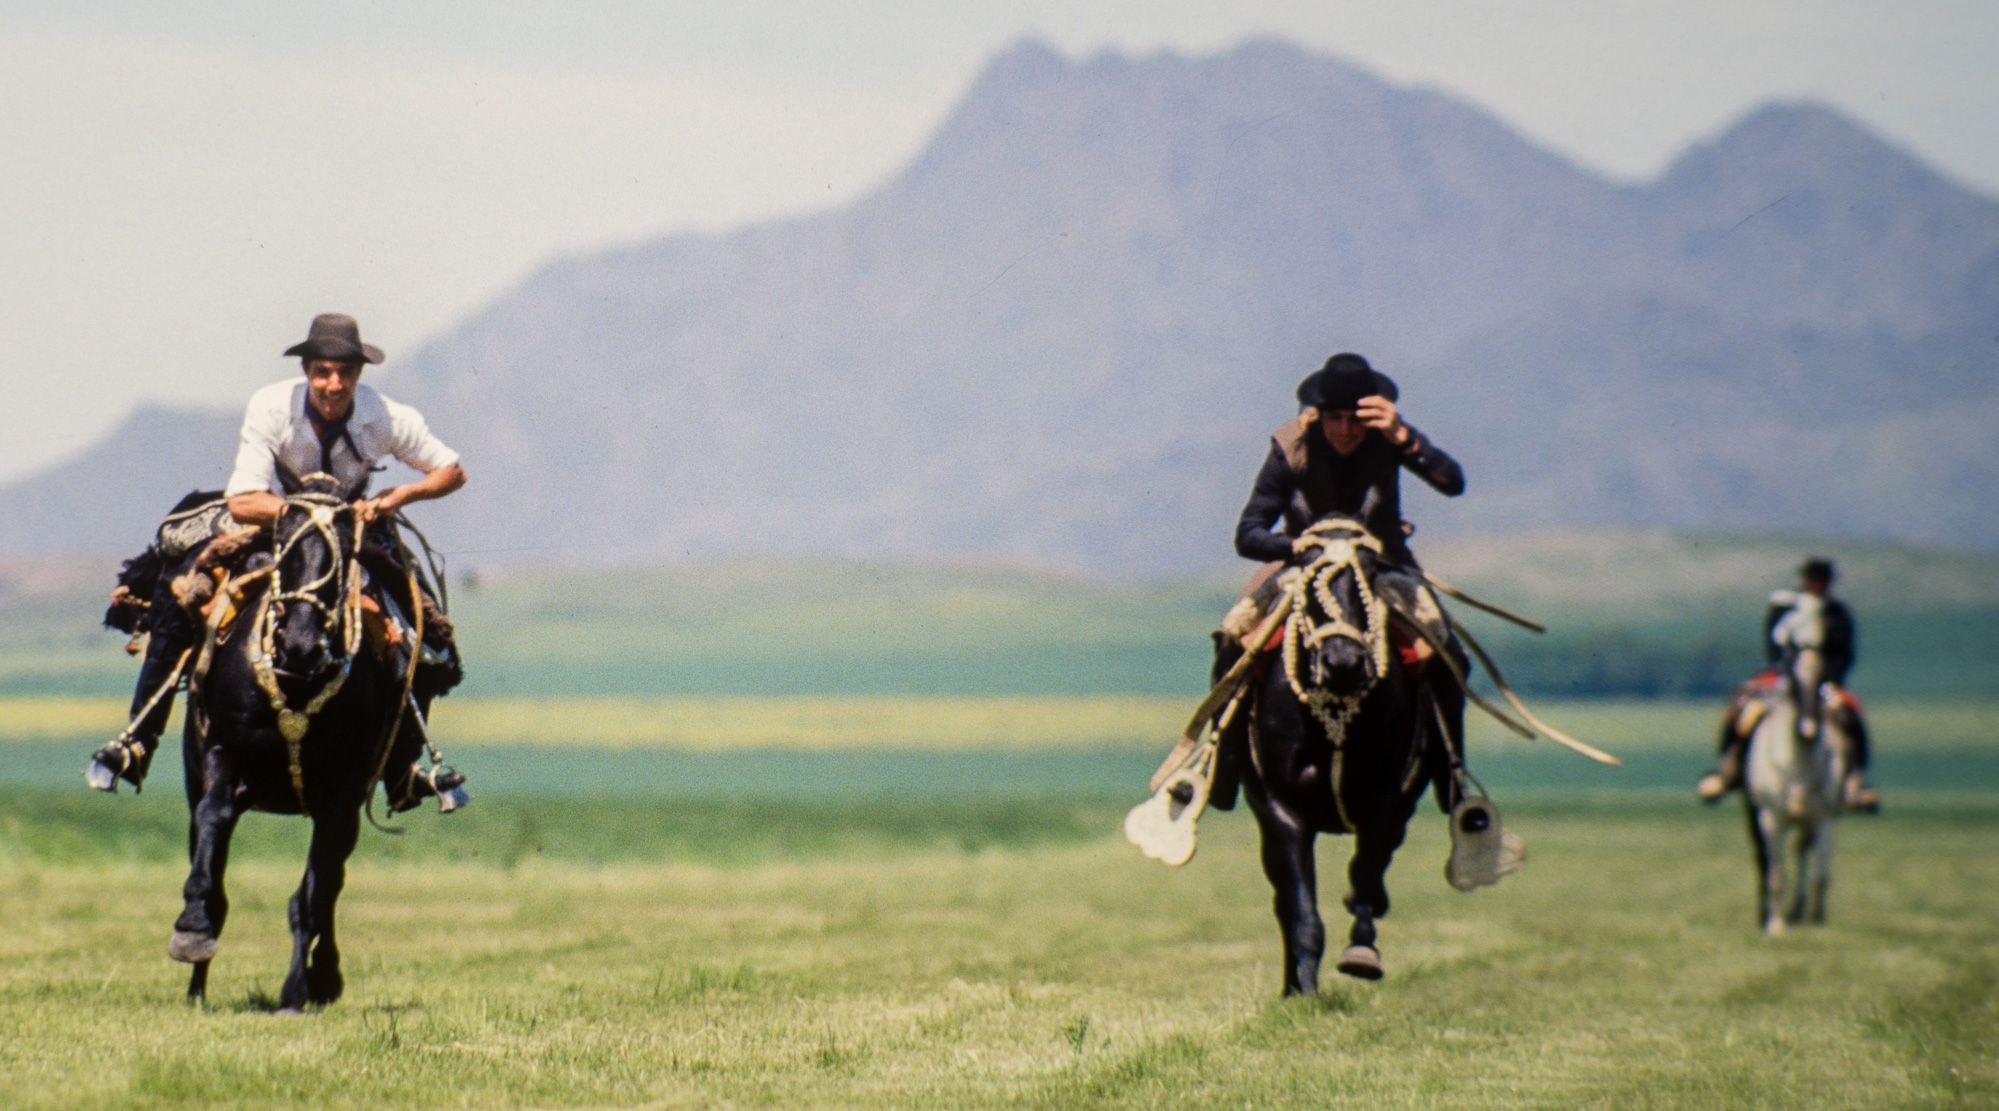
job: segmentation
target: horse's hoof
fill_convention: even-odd
[[[213,959],[217,948],[217,939],[210,936],[175,930],[168,947],[168,955],[171,959],[186,963],[201,963]]]
[[[1369,946],[1351,945],[1343,951],[1336,966],[1337,971],[1345,975],[1366,980],[1379,980],[1384,975],[1378,951]]]
[[[274,1017],[302,1017],[306,1012],[302,1007],[298,1006],[282,1006],[271,1012]]]

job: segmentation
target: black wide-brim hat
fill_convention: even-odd
[[[311,323],[307,339],[287,349],[283,355],[344,362],[382,363],[385,357],[382,349],[360,341],[357,320],[345,314],[328,313],[316,316]]]
[[[1302,380],[1297,389],[1297,397],[1301,406],[1316,408],[1323,412],[1355,410],[1362,399],[1372,396],[1381,396],[1392,402],[1398,400],[1399,392],[1392,379],[1372,369],[1364,357],[1350,353],[1332,355],[1322,368]]]

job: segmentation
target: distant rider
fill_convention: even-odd
[[[1377,585],[1406,608],[1420,611],[1417,563],[1406,542],[1410,531],[1401,516],[1399,475],[1406,468],[1443,495],[1455,497],[1465,490],[1460,465],[1399,416],[1396,384],[1355,353],[1333,355],[1296,388],[1301,414],[1278,430],[1235,529],[1235,549],[1241,557],[1262,561],[1216,639],[1214,678],[1218,679],[1245,649],[1241,642],[1276,598],[1275,576],[1301,554],[1299,539],[1308,527],[1330,514],[1358,519],[1383,547]],[[1222,743],[1216,778],[1216,805],[1231,804],[1236,782],[1231,756],[1241,750],[1247,715],[1238,715]],[[1456,745],[1462,743],[1463,696],[1448,673],[1434,686]],[[1457,803],[1455,784],[1439,776],[1439,800],[1448,810]],[[1447,631],[1438,628],[1439,639],[1458,652]]]
[[[1835,574],[1831,561],[1813,556],[1799,566],[1800,592],[1778,591],[1772,593],[1764,622],[1764,646],[1767,662],[1775,666],[1782,658],[1787,618],[1797,610],[1802,593],[1820,598],[1824,624],[1822,652],[1832,696],[1824,701],[1828,713],[1840,714],[1852,743],[1850,770],[1843,787],[1844,803],[1849,810],[1877,810],[1880,796],[1867,782],[1866,772],[1871,758],[1871,743],[1858,699],[1845,689],[1845,679],[1855,660],[1855,623],[1847,607],[1828,593]],[[1743,765],[1748,742],[1754,731],[1755,715],[1749,708],[1766,688],[1781,681],[1774,668],[1761,673],[1738,691],[1723,721],[1717,767],[1697,784],[1697,795],[1711,804],[1742,785]]]
[[[95,753],[85,774],[92,787],[115,792],[118,778],[140,787],[173,706],[174,690],[167,684],[183,654],[198,645],[202,629],[182,607],[172,585],[175,576],[211,538],[272,525],[284,507],[280,467],[298,477],[321,471],[355,487],[386,457],[394,457],[424,475],[420,480],[390,489],[362,503],[362,519],[386,530],[394,513],[406,504],[447,496],[466,482],[458,454],[433,436],[420,413],[358,382],[365,365],[382,363],[383,351],[360,340],[357,321],[343,314],[321,314],[312,321],[307,339],[283,352],[301,359],[302,378],[289,378],[256,390],[246,408],[233,472],[221,495],[192,495],[182,502],[146,553],[128,562],[113,596],[107,624],[149,637],[127,728]],[[426,776],[405,774],[391,786],[391,797],[407,805],[436,791]]]

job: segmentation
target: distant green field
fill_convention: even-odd
[[[746,797],[864,794],[912,789],[928,797],[941,791],[1130,798],[1186,720],[1184,698],[978,699],[684,699],[490,703],[457,697],[442,701],[433,714],[435,734],[448,757],[472,777],[475,792]],[[1705,700],[1535,700],[1543,719],[1622,758],[1623,768],[1603,768],[1545,740],[1523,741],[1474,712],[1470,720],[1470,767],[1495,790],[1586,792],[1688,787],[1711,762],[1719,705]],[[1869,710],[1876,741],[1875,778],[1891,795],[1900,788],[1999,790],[1999,700],[1881,702]],[[55,789],[74,786],[88,753],[123,722],[117,699],[0,699],[0,787]],[[178,746],[169,742],[154,764],[155,797],[177,808]]]
[[[461,694],[476,699],[840,696],[901,697],[1190,696],[1204,689],[1212,631],[1248,568],[1200,581],[1124,585],[1038,571],[966,563],[875,563],[805,559],[618,569],[524,570],[453,582],[453,606],[470,672]],[[1758,666],[1761,611],[1769,589],[1788,585],[1801,552],[1826,551],[1841,559],[1841,588],[1861,618],[1861,653],[1852,683],[1865,697],[1999,697],[1999,556],[1780,539],[1639,533],[1552,533],[1424,546],[1428,567],[1458,585],[1547,622],[1551,631],[1541,638],[1457,606],[1520,689],[1563,697],[1710,697],[1727,691]],[[0,593],[0,696],[127,696],[136,666],[119,652],[122,638],[97,627],[105,591],[93,582],[55,591]]]

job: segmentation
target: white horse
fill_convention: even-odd
[[[1761,882],[1759,916],[1768,932],[1780,934],[1788,923],[1823,922],[1833,840],[1832,824],[1844,810],[1842,790],[1851,746],[1839,715],[1829,713],[1822,648],[1826,630],[1822,597],[1803,592],[1795,596],[1795,605],[1770,634],[1781,650],[1781,683],[1763,694],[1763,710],[1751,736],[1746,759],[1746,792],[1752,841],[1756,850]],[[1787,845],[1794,845],[1798,857],[1797,880],[1785,904]]]

